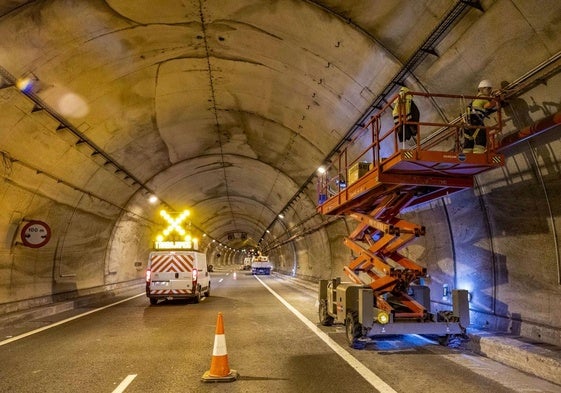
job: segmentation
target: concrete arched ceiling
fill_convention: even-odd
[[[194,208],[193,222],[209,234],[226,242],[227,233],[245,233],[257,241],[289,201],[297,194],[324,159],[358,121],[457,2],[450,0],[397,1],[189,0],[95,0],[89,1],[11,1],[0,5],[0,65],[4,71],[2,110],[6,137],[1,144],[3,152],[41,172],[109,202],[117,208],[135,210],[133,205],[148,188],[173,209]],[[545,29],[561,11],[557,1],[548,8],[532,7],[525,1],[484,2],[467,5],[439,41],[439,47],[406,80],[419,89],[440,92],[471,92],[480,77],[513,78],[559,49],[558,38]],[[35,83],[31,95],[44,102],[43,111],[33,112],[33,103],[11,86],[17,78],[31,78]],[[473,36],[480,23],[496,23],[508,18],[511,24],[497,24],[498,37],[488,37],[473,46]],[[489,58],[507,53],[516,45],[518,53],[531,52],[534,58],[510,55],[491,63]],[[74,126],[83,139],[59,126],[61,119]],[[78,204],[77,196],[68,195],[63,203]],[[154,215],[144,210],[147,220]]]

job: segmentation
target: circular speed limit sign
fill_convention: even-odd
[[[47,244],[50,239],[51,235],[51,230],[49,226],[45,222],[39,221],[34,220],[27,223],[23,228],[21,232],[21,238],[24,245],[28,247],[34,248],[38,248],[42,247]]]

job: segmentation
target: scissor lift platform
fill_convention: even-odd
[[[352,282],[341,282],[340,278],[320,281],[319,306],[319,318],[322,325],[330,325],[334,320],[345,324],[348,342],[353,346],[365,337],[371,338],[378,335],[415,333],[445,335],[463,333],[469,322],[469,308],[466,290],[452,290],[453,310],[435,315],[430,312],[430,287],[418,285],[427,274],[426,268],[398,252],[416,237],[425,235],[425,227],[401,219],[398,214],[404,209],[473,187],[475,175],[504,165],[504,156],[495,152],[496,140],[501,128],[500,111],[497,125],[485,127],[488,149],[484,154],[464,153],[461,146],[463,132],[472,126],[459,119],[449,123],[411,123],[402,112],[393,128],[386,132],[381,132],[385,113],[402,98],[396,96],[365,127],[371,129],[371,141],[357,158],[349,159],[348,148],[342,149],[336,161],[336,175],[330,178],[328,169],[318,180],[318,211],[324,215],[346,215],[358,221],[357,227],[343,241],[352,252],[353,258],[343,270]],[[398,134],[409,124],[416,125],[415,145],[406,148],[404,142],[398,142]],[[440,127],[436,132],[421,140],[421,126]],[[461,96],[441,95],[446,98],[467,98]],[[410,93],[428,98],[428,94]]]
[[[464,189],[473,187],[473,177],[478,174],[487,170],[504,165],[504,156],[500,154],[492,154],[456,153],[448,151],[426,151],[421,148],[412,150],[399,150],[389,157],[380,161],[379,165],[372,165],[371,169],[356,181],[349,185],[317,207],[318,212],[325,215],[334,215],[347,214],[353,211],[371,211],[388,193],[405,192],[414,194],[410,202],[401,208],[417,205]]]

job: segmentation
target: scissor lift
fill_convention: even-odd
[[[462,137],[465,130],[471,127],[465,120],[467,116],[461,116],[450,122],[408,122],[404,113],[400,113],[395,126],[391,114],[392,108],[401,98],[397,95],[377,113],[365,127],[371,139],[365,142],[363,133],[360,141],[365,148],[351,160],[348,147],[341,151],[335,164],[336,172],[331,178],[329,170],[318,179],[318,212],[325,215],[346,215],[358,221],[358,225],[343,242],[352,252],[354,258],[343,270],[351,282],[341,282],[340,278],[320,281],[319,302],[320,324],[345,323],[348,342],[352,347],[362,347],[369,339],[382,335],[405,334],[428,334],[441,336],[446,340],[450,335],[463,334],[469,323],[468,291],[464,290],[452,290],[453,311],[430,312],[430,288],[421,284],[427,273],[425,268],[398,251],[418,237],[426,234],[424,227],[400,218],[399,213],[403,210],[472,187],[474,175],[504,164],[504,157],[494,152],[501,129],[500,108],[496,113],[497,125],[485,127],[488,139],[487,152],[480,154],[462,153]],[[456,100],[462,104],[476,97],[417,93],[412,93],[414,100]],[[408,123],[417,127],[414,147],[398,141],[398,135]],[[382,133],[383,124],[389,124],[388,131]],[[360,144],[358,138],[349,144]]]

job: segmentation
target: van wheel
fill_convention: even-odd
[[[158,301],[157,298],[149,298],[151,306],[152,305],[156,305]]]
[[[199,287],[198,285],[196,295],[194,299],[194,303],[198,303],[200,302],[202,297],[200,285]]]
[[[209,284],[207,288],[207,290],[204,294],[205,297],[209,297],[210,295],[210,281]]]

